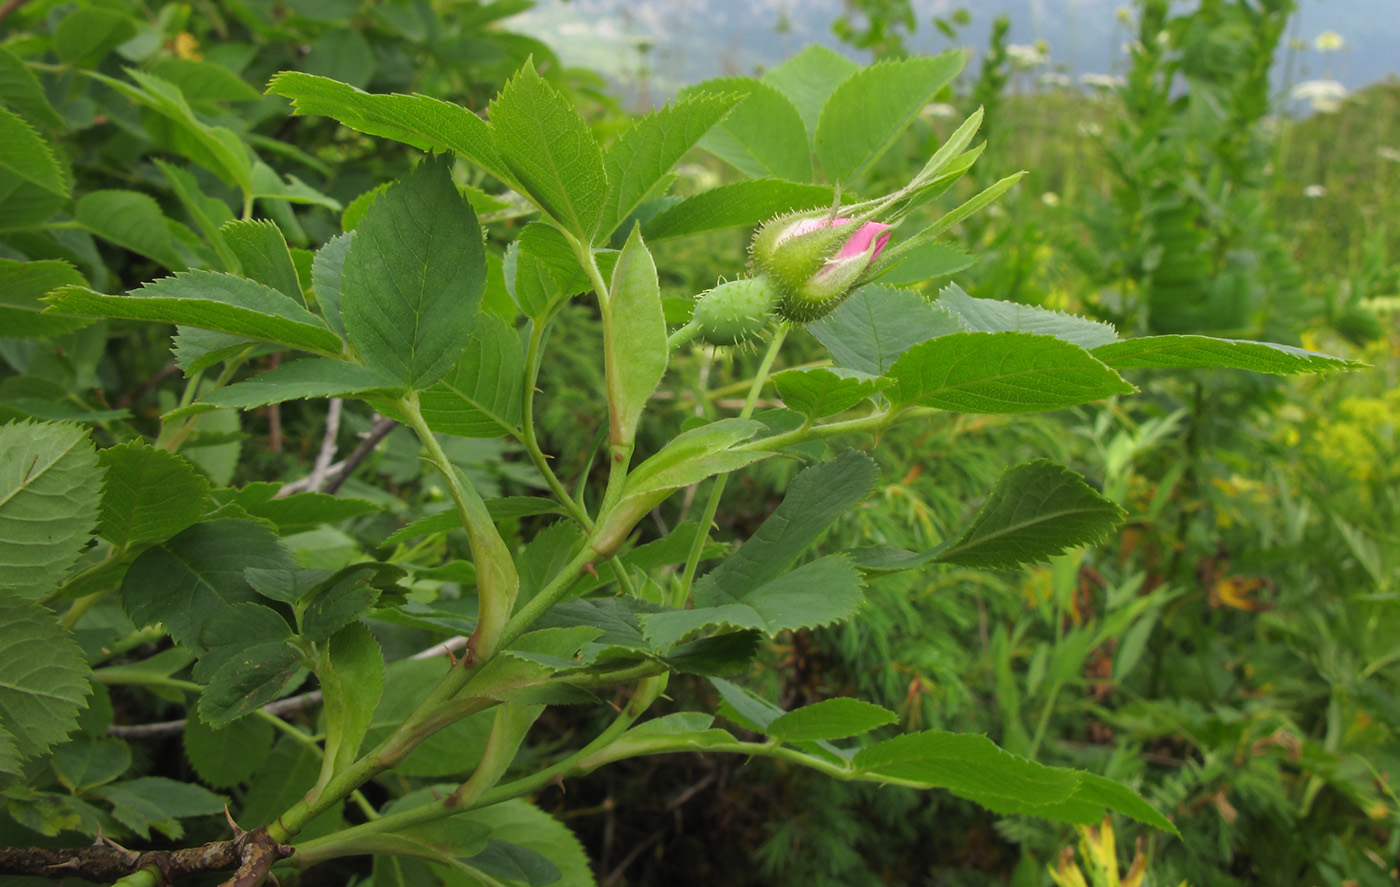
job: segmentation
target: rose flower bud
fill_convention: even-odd
[[[861,277],[890,239],[890,225],[872,221],[857,225],[856,220],[827,213],[816,215],[805,213],[778,217],[759,228],[750,249],[755,270],[774,281],[782,295],[776,312],[785,319],[799,323],[810,323],[830,313],[855,288]]]

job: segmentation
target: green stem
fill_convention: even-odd
[[[293,860],[299,867],[306,868],[329,859],[363,853],[360,846],[367,836],[399,831],[469,810],[490,806],[542,788],[555,779],[572,773],[578,762],[610,745],[640,717],[665,688],[665,675],[652,674],[643,678],[632,698],[611,724],[590,743],[562,760],[527,777],[477,792],[464,801],[456,794],[438,802],[382,817],[300,845]],[[610,684],[630,679],[636,675],[613,675],[607,679]],[[655,663],[645,663],[638,668],[659,669]]]
[[[449,672],[398,728],[375,748],[329,780],[320,792],[303,797],[267,827],[274,840],[286,843],[313,819],[383,771],[395,766],[429,736],[448,724],[497,704],[494,699],[478,697],[452,706],[450,714],[446,713],[447,704],[475,672],[458,666],[452,668]]]
[[[185,418],[179,427],[167,434],[168,429],[163,426],[155,445],[173,454],[194,430],[203,413],[197,413]],[[238,354],[226,360],[223,369],[213,384],[211,391],[223,388],[252,353],[254,347],[251,346]],[[182,396],[179,406],[183,407],[189,405],[197,394],[203,373],[197,373],[190,377]]]
[[[371,823],[354,826],[330,836],[309,841],[298,847],[292,861],[302,869],[333,858],[364,853],[363,843],[367,837],[380,833],[393,832],[441,819],[468,809],[480,809],[541,790],[559,779],[584,775],[606,764],[636,757],[696,751],[690,737],[674,737],[668,745],[665,737],[653,737],[645,746],[613,747],[641,711],[633,715],[630,706],[612,725],[584,748],[555,764],[521,779],[500,785],[481,794],[470,807],[440,802],[383,817]],[[753,757],[771,757],[796,763],[843,781],[867,781],[926,789],[927,783],[883,775],[868,774],[771,742],[734,741],[706,745],[705,752],[727,752]]]
[[[776,450],[803,443],[851,434],[879,434],[894,424],[898,419],[933,413],[937,410],[910,409],[881,411],[859,418],[796,429],[792,431],[758,439],[737,445],[735,449],[742,450],[747,449]]]
[[[102,647],[100,656],[91,664],[95,665],[148,643],[152,643],[163,639],[166,635],[164,627],[153,626],[135,630],[113,644]]]
[[[681,579],[677,600],[678,605],[683,605],[688,598],[703,550],[710,538],[709,534],[727,482],[728,474],[724,473],[716,477],[689,552]],[[768,375],[790,328],[789,324],[784,323],[779,326],[772,339],[750,386],[744,405],[739,414],[739,418],[749,418],[754,410],[759,396],[768,379]]]
[[[500,647],[506,647],[522,634],[549,608],[564,596],[577,578],[592,562],[595,554],[586,540],[580,551],[536,594],[519,609],[506,624],[501,634]]]
[[[700,325],[692,320],[669,335],[667,341],[667,349],[673,351],[691,341],[700,333]]]

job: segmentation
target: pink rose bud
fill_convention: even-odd
[[[862,276],[890,239],[890,225],[872,221],[856,226],[854,219],[828,214],[804,213],[779,217],[760,227],[750,249],[756,273],[769,276],[783,294],[776,313],[790,321],[808,323],[828,314],[857,286]]]

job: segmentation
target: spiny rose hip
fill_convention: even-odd
[[[721,284],[701,295],[695,306],[691,322],[697,329],[697,335],[708,344],[722,346],[735,345],[759,336],[769,325],[779,294],[769,280],[760,277],[742,279]]]

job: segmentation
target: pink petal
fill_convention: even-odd
[[[868,260],[873,260],[889,241],[891,234],[887,233],[893,226],[886,224],[872,221],[864,224],[843,246],[839,253],[834,258],[835,262],[862,256],[869,253]],[[873,252],[869,252],[872,248],[873,243]]]

